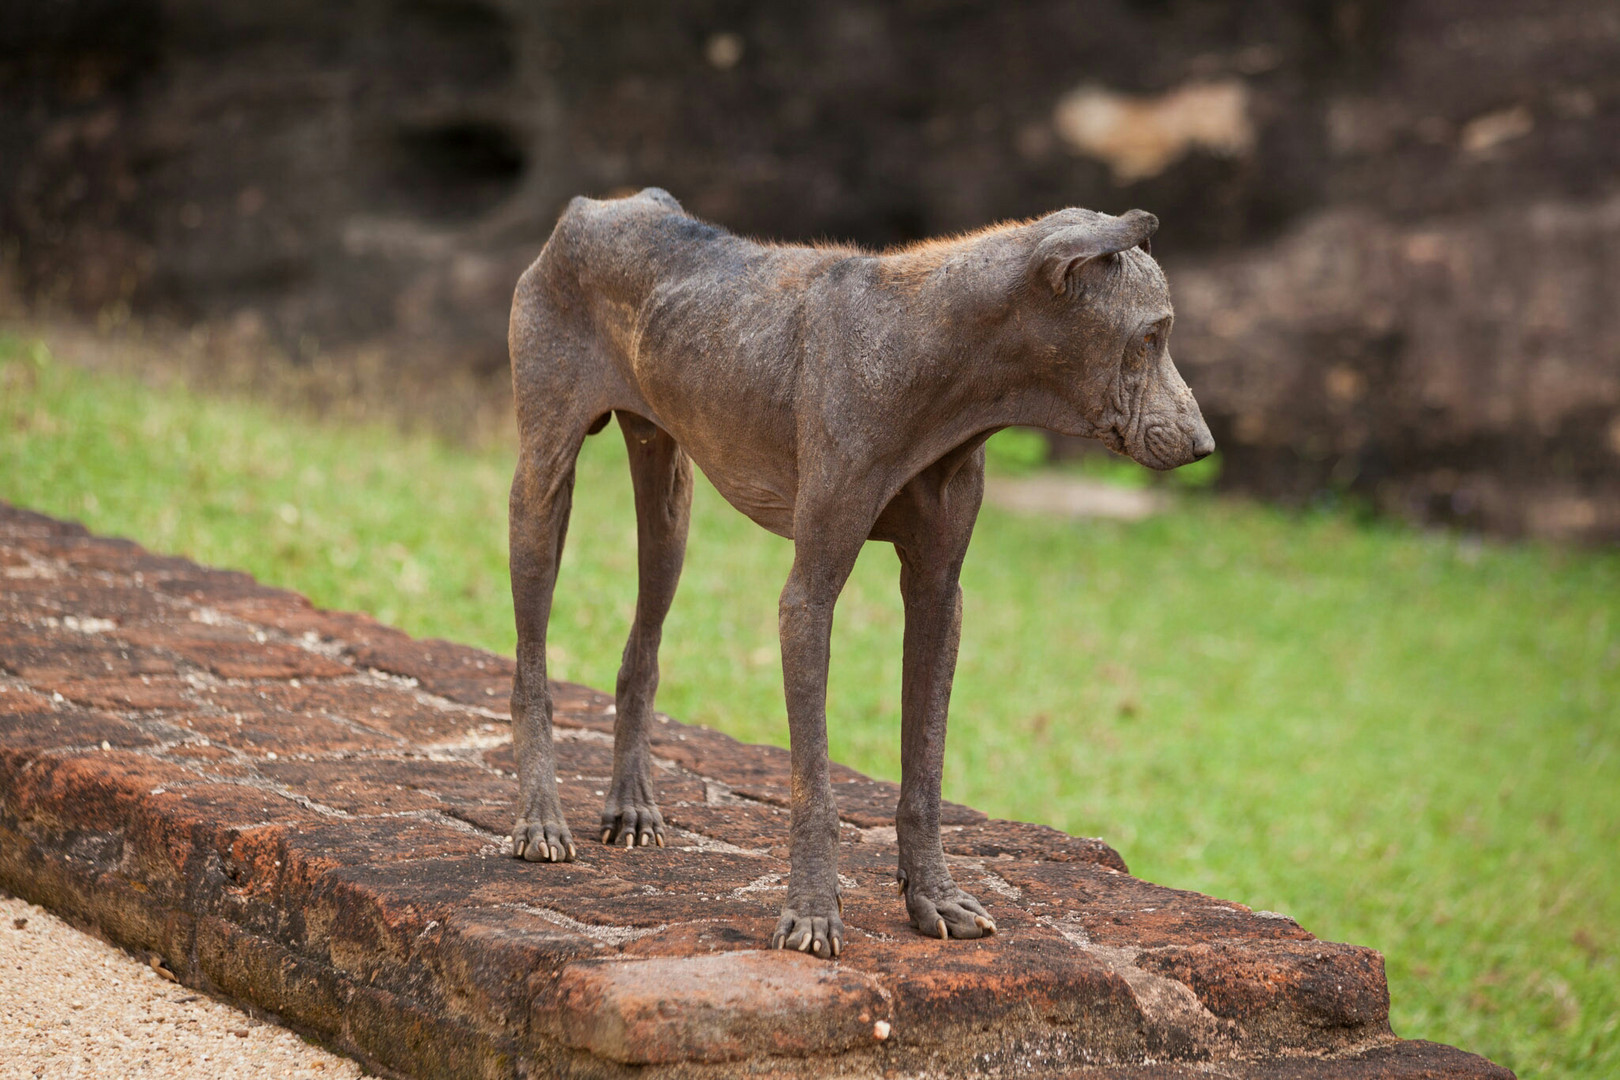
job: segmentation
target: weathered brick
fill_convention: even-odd
[[[1186,984],[1213,1015],[1241,1022],[1248,1044],[1278,1049],[1303,1040],[1313,1029],[1354,1028],[1387,1023],[1389,1002],[1382,958],[1375,950],[1318,941],[1301,942],[1221,942],[1162,947],[1138,956],[1137,966]]]
[[[394,750],[400,748],[397,740],[317,715],[268,708],[257,711],[245,711],[222,714],[193,710],[168,716],[165,720],[177,733],[205,738],[215,745],[237,749],[269,760],[268,754],[317,753],[368,750]]]
[[[289,760],[267,761],[256,766],[260,775],[294,790],[318,792],[321,805],[355,815],[446,809],[445,793],[464,802],[466,789],[487,789],[494,786],[486,773],[472,766],[452,762],[408,761],[372,757],[340,760]]]
[[[23,680],[48,689],[53,681],[126,676],[173,674],[177,668],[171,659],[112,639],[104,635],[89,635],[66,630],[34,627],[29,630],[23,644],[11,646],[0,657],[0,665]]]
[[[44,694],[26,689],[0,685],[0,716],[41,716],[49,714],[53,711],[52,699]]]
[[[738,951],[709,956],[576,962],[563,970],[556,991],[556,1017],[536,1017],[536,1024],[553,1023],[565,1044],[628,1065],[736,1061],[757,1055],[828,1055],[875,1044],[874,1024],[889,1017],[888,1002],[872,977],[792,952]]]
[[[1074,836],[1043,825],[993,819],[967,826],[948,824],[942,829],[942,840],[946,851],[950,854],[993,858],[1005,856],[1030,857],[1059,862],[1088,862],[1125,872],[1128,868],[1119,853],[1101,840]]]
[[[157,598],[150,590],[128,583],[55,575],[42,591],[47,603],[38,605],[41,609],[71,615],[77,624],[101,627],[105,622],[113,625],[91,632],[117,635],[132,625],[158,624],[174,617],[173,607]]]
[[[333,678],[354,674],[349,666],[295,645],[280,643],[230,642],[192,639],[178,641],[169,646],[172,651],[222,678],[231,679],[260,679]]]
[[[463,908],[455,910],[443,926],[430,933],[426,962],[444,983],[448,1008],[457,1017],[471,1021],[490,1019],[501,1033],[515,1037],[528,1029],[532,1003],[549,987],[564,963],[595,954],[598,945],[585,935],[538,916],[511,908]]]
[[[284,595],[284,591],[259,584],[250,575],[237,571],[206,568],[181,560],[172,560],[165,567],[166,572],[158,576],[155,586],[160,592],[195,604],[218,607],[247,599],[272,599]]]
[[[101,713],[71,708],[57,708],[33,713],[20,712],[0,715],[0,751],[13,753],[71,748],[99,747],[104,742],[110,750],[155,745],[158,740],[128,722]]]
[[[153,675],[126,675],[95,678],[54,677],[33,679],[34,684],[77,704],[121,712],[139,712],[185,708],[192,704],[191,688],[186,682],[173,676]]]
[[[309,715],[323,715],[358,724],[379,734],[396,736],[411,745],[424,746],[466,740],[472,732],[487,734],[505,725],[466,710],[449,710],[421,702],[415,692],[358,679],[302,681],[262,681],[245,685],[216,685],[199,690],[198,697],[227,712],[246,714],[272,709]]]
[[[356,664],[417,680],[424,690],[453,701],[480,706],[497,704],[504,707],[504,699],[509,695],[514,668],[512,661],[460,645],[436,639],[415,640],[401,637],[356,644],[349,651]]]
[[[200,974],[227,996],[250,1002],[291,1022],[330,1035],[342,1031],[346,996],[342,981],[330,966],[303,959],[272,941],[217,918],[206,917],[197,924],[197,963]]]

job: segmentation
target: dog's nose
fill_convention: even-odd
[[[1194,460],[1201,460],[1209,456],[1216,448],[1215,440],[1206,428],[1196,436],[1194,442],[1192,450]]]

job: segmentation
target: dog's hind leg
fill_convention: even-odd
[[[628,450],[637,511],[639,588],[636,611],[617,680],[613,779],[599,823],[603,843],[625,842],[626,846],[664,845],[664,821],[655,803],[648,736],[659,677],[658,656],[663,622],[674,597],[683,562],[688,528],[693,479],[691,462],[672,437],[647,419],[621,411],[617,415]]]
[[[546,672],[546,634],[557,572],[567,528],[575,477],[575,460],[585,434],[583,426],[574,438],[537,448],[526,443],[521,449],[510,497],[510,564],[517,634],[516,672],[511,703],[515,751],[519,770],[519,803],[513,834],[513,856],[531,861],[571,861],[576,851],[563,814],[556,782],[552,725],[553,705]]]

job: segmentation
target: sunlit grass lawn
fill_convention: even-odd
[[[1463,1045],[1535,1078],[1620,1076],[1620,555],[1490,543],[1188,495],[1176,511],[1135,525],[1022,518],[985,510],[964,573],[966,614],[946,773],[947,798],[1111,841],[1140,876],[1290,913],[1320,936],[1372,945],[1387,955],[1396,1032]],[[507,452],[463,450],[382,427],[341,428],[75,370],[51,359],[41,345],[0,339],[0,498],[302,591],[324,606],[364,609],[412,631],[510,651],[513,634],[505,565]],[[705,484],[697,494],[686,573],[665,635],[661,708],[749,740],[786,743],[775,635],[776,600],[792,549],[735,513]],[[610,688],[634,599],[634,518],[621,440],[611,427],[585,449],[551,637],[554,675]],[[833,755],[874,775],[897,778],[901,615],[892,550],[870,545],[839,605],[829,712]]]

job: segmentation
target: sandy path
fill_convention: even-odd
[[[329,1080],[365,1076],[359,1064],[307,1043],[290,1031],[261,1021],[163,978],[125,952],[77,930],[41,908],[0,892],[0,1080],[85,1077],[161,1077],[165,1080],[216,1080],[220,1077],[308,1077]]]

